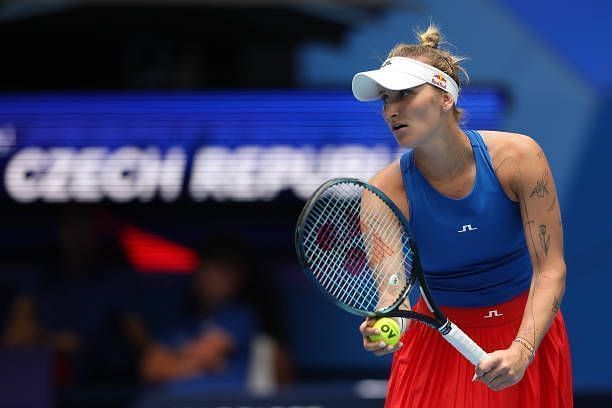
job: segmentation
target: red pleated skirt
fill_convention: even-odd
[[[570,350],[562,314],[559,312],[537,351],[536,356],[520,382],[501,391],[493,391],[480,381],[472,382],[475,367],[459,353],[435,330],[414,321],[402,338],[404,346],[394,354],[385,408],[427,407],[444,408],[505,408],[528,407],[564,408],[573,406],[573,395]],[[441,308],[446,315],[487,352],[508,348],[515,337],[521,322],[527,293],[500,305],[477,308]],[[420,313],[429,313],[425,304],[421,301],[413,308]]]

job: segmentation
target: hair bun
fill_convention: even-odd
[[[419,33],[418,36],[421,45],[437,49],[440,43],[441,35],[438,28],[434,25],[430,25],[425,32]]]

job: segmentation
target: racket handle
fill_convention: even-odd
[[[467,335],[457,326],[449,321],[446,323],[450,326],[450,330],[442,336],[475,366],[488,357],[487,353],[481,348]],[[448,330],[445,324],[441,329]]]

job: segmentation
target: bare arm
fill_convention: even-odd
[[[196,375],[220,371],[224,366],[228,355],[233,348],[231,336],[220,330],[213,330],[175,350],[158,343],[152,344],[144,354],[141,364],[141,372],[144,379],[150,382],[160,382],[186,378]]]
[[[514,184],[513,189],[516,193],[520,206],[526,241],[531,257],[533,272],[529,294],[522,321],[517,336],[527,340],[537,349],[559,309],[565,290],[566,267],[563,255],[563,234],[560,210],[555,186],[551,170],[544,153],[536,143],[529,139],[519,148],[515,162],[509,164],[509,170],[514,171]]]
[[[521,324],[517,334],[517,341],[510,344],[508,349],[496,351],[490,354],[490,359],[480,364],[476,372],[489,387],[495,390],[501,390],[520,381],[526,369],[533,359],[534,353],[548,330],[559,308],[565,289],[566,268],[563,256],[563,236],[557,194],[549,164],[543,152],[536,142],[525,136],[515,135],[510,143],[505,148],[495,170],[500,180],[507,190],[519,203],[526,241],[532,262],[532,276],[530,288]]]
[[[201,372],[200,364],[196,359],[190,358],[160,344],[156,343],[149,347],[143,356],[141,364],[141,370],[142,376],[146,381],[153,382],[162,382],[176,379],[189,377]]]

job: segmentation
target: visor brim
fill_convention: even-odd
[[[410,75],[408,75],[404,72],[397,72],[381,70],[375,70],[357,73],[353,78],[352,83],[352,90],[353,94],[358,101],[365,102],[380,99],[382,90],[388,90],[397,91],[412,88],[428,82],[424,80]]]

